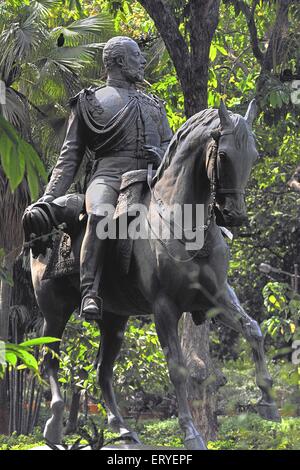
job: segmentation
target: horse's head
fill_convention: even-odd
[[[256,115],[257,108],[254,99],[249,106],[245,117],[228,112],[224,103],[222,101],[219,109],[220,129],[217,136],[213,136],[218,140],[218,149],[215,166],[216,170],[216,200],[217,206],[222,215],[225,225],[230,226],[238,226],[243,224],[247,219],[247,214],[245,202],[245,190],[254,161],[258,158],[258,153],[256,148],[255,141],[252,131],[252,123]]]

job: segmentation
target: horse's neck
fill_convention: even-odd
[[[176,204],[180,205],[189,204],[203,204],[206,208],[209,201],[210,195],[210,188],[209,181],[207,176],[205,159],[195,155],[190,157],[188,161],[185,159],[178,159],[171,163],[170,166],[165,169],[162,175],[154,186],[154,190],[157,197],[163,201],[165,205],[172,206]]]

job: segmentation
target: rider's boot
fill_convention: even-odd
[[[87,226],[81,250],[80,269],[80,274],[82,302],[81,307],[80,316],[85,318],[86,321],[100,320],[102,316],[102,311],[103,303],[102,299],[98,296],[99,286],[104,260],[106,240],[98,239],[96,231],[98,222],[101,220],[101,217],[91,214],[88,218]]]

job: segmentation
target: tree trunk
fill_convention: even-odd
[[[185,312],[183,323],[183,329],[181,337],[181,343],[186,362],[189,372],[189,380],[188,384],[189,400],[193,416],[199,430],[203,435],[206,440],[211,440],[216,438],[217,427],[216,406],[216,395],[219,387],[225,384],[226,380],[224,376],[219,370],[215,368],[210,355],[209,340],[209,334],[210,326],[209,321],[205,321],[203,325],[197,326],[195,325],[190,314]]]
[[[9,315],[10,299],[11,289],[9,285],[1,281],[0,288],[0,336],[1,340],[7,341],[8,337],[8,329]],[[0,434],[8,434],[9,430],[9,412],[8,399],[9,401],[8,392],[8,383],[7,376],[6,374],[0,382]]]
[[[8,341],[9,327],[9,315],[11,295],[11,287],[5,282],[1,281],[0,286],[0,339],[4,341]],[[9,434],[9,406],[8,383],[7,373],[4,378],[0,382],[0,434]],[[6,268],[11,268],[12,264],[10,259],[6,264]]]
[[[80,401],[81,393],[78,387],[74,387],[71,400],[70,410],[66,429],[66,434],[70,434],[76,432],[77,428],[78,421],[78,417],[80,405]]]

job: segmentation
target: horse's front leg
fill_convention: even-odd
[[[184,438],[185,447],[190,450],[205,450],[206,446],[201,435],[195,427],[188,402],[187,391],[187,386],[188,372],[184,362],[178,334],[178,324],[181,314],[170,298],[164,296],[160,296],[156,300],[154,306],[154,311],[156,327],[160,342],[167,360],[170,377],[175,389],[178,403],[178,414],[180,426],[184,433],[185,439]]]
[[[98,361],[97,372],[98,380],[106,406],[108,418],[108,423],[113,430],[120,433],[120,435],[135,444],[139,444],[140,442],[136,433],[130,429],[124,421],[122,416],[118,408],[113,387],[113,367],[121,348],[123,340],[125,329],[129,318],[120,316],[104,311],[102,320],[99,324],[101,332],[101,338],[100,351]]]
[[[274,398],[274,393],[272,388],[273,382],[267,367],[264,349],[264,339],[258,323],[247,314],[242,307],[233,289],[228,285],[225,295],[218,301],[221,305],[222,311],[216,318],[227,326],[242,334],[249,343],[251,347],[256,371],[256,382],[262,393],[262,397],[258,404],[258,413],[265,419],[276,421],[280,421],[280,416]]]

